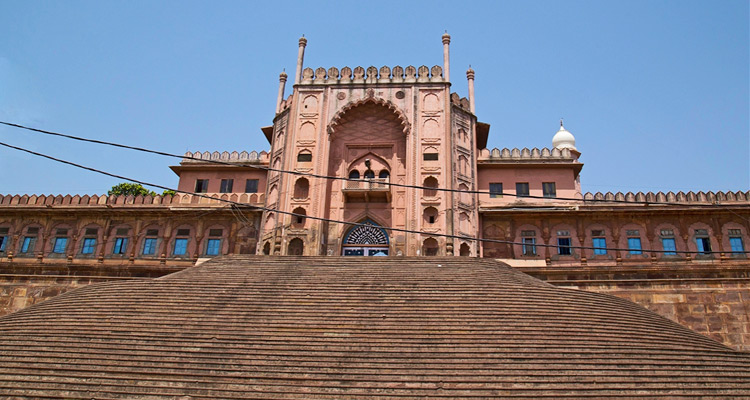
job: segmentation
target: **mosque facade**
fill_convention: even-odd
[[[466,71],[466,98],[452,91],[448,34],[442,37],[444,64],[435,66],[304,68],[305,38],[300,39],[297,66],[290,95],[285,96],[288,76],[282,72],[272,125],[261,128],[270,148],[262,151],[189,152],[172,169],[179,178],[177,194],[162,196],[141,196],[0,194],[0,315],[20,309],[76,287],[99,281],[163,276],[220,255],[334,256],[372,257],[430,256],[495,258],[555,285],[614,294],[645,306],[692,329],[738,349],[750,349],[748,233],[750,229],[750,191],[730,192],[582,193],[580,153],[573,135],[562,125],[550,128],[551,147],[487,149],[490,126],[475,116],[474,71]]]

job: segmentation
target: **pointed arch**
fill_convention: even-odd
[[[342,242],[345,245],[389,245],[389,238],[387,233],[381,226],[368,218],[358,223],[362,225],[352,226],[346,233]]]
[[[365,104],[370,103],[383,106],[391,110],[398,118],[404,134],[408,136],[411,126],[406,116],[396,105],[389,101],[384,99],[371,97],[366,97],[366,98],[354,101],[349,103],[340,109],[333,117],[328,125],[328,131],[329,135],[334,133],[336,129],[343,121],[344,115],[350,110]]]

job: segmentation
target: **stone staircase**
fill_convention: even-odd
[[[750,354],[735,351],[632,303],[612,296],[555,287],[493,261],[461,258],[384,258],[226,256],[155,280],[115,281],[87,286],[0,318],[0,398],[163,399],[247,399],[586,398],[750,398]]]

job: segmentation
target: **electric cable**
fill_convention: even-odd
[[[111,142],[85,138],[56,132],[39,129],[8,122],[0,121],[1,124],[34,132],[86,142],[115,147],[175,158],[191,160],[235,167],[245,167],[300,176],[324,179],[360,182],[372,182],[367,179],[363,179],[316,174],[307,172],[293,171],[252,164],[241,163],[218,160],[207,160],[192,156],[180,155],[154,150]],[[534,195],[520,195],[513,193],[495,192],[479,190],[465,190],[394,183],[389,181],[383,182],[377,184],[406,188],[454,193],[461,193],[508,196],[519,198],[571,201],[587,203],[587,202],[616,203],[635,205],[639,204],[644,205],[684,206],[689,203],[630,200],[570,198],[564,197],[549,197]],[[713,207],[728,205],[719,203],[699,205]]]
[[[238,202],[226,199],[217,198],[201,193],[194,193],[144,181],[134,179],[57,158],[27,149],[0,142],[1,146],[13,149],[82,169],[119,179],[165,190],[172,190],[178,193],[182,193],[232,204],[240,208],[265,211],[275,213],[300,217],[326,222],[355,226],[374,226],[370,224],[344,221],[301,214]],[[633,249],[605,247],[583,246],[564,245],[564,246],[548,244],[532,244],[496,239],[481,238],[469,236],[451,234],[427,232],[403,228],[376,226],[382,229],[397,232],[470,241],[495,243],[548,248],[562,248],[586,250],[629,251]],[[703,252],[676,250],[665,250],[637,249],[642,252],[677,254],[681,253],[688,254],[693,253],[710,254],[721,253],[716,251]],[[730,253],[750,253],[747,251]]]

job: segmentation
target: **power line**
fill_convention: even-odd
[[[232,204],[238,208],[246,208],[312,219],[327,222],[355,226],[373,226],[368,224],[344,221],[321,217],[317,217],[242,203],[226,199],[216,198],[204,194],[185,191],[134,179],[64,160],[23,148],[0,142],[0,145],[13,149],[93,172],[128,181],[165,190],[172,190],[178,193],[182,193]],[[491,239],[449,234],[425,232],[416,230],[401,228],[378,226],[379,228],[390,231],[456,239],[469,241],[494,243],[536,247],[555,248],[555,247],[572,249],[591,250],[624,251],[630,251],[634,249],[585,246],[563,246],[547,244],[533,244],[496,239]],[[688,254],[692,253],[713,254],[721,252],[700,252],[676,250],[663,250],[637,249],[642,252],[675,254],[680,253]],[[735,253],[750,253],[744,251]]]
[[[236,167],[246,167],[287,174],[333,180],[361,182],[372,182],[367,179],[363,179],[316,174],[307,172],[293,171],[251,164],[229,162],[218,160],[206,160],[197,157],[175,154],[133,146],[87,138],[34,128],[8,122],[0,121],[1,124],[34,132],[80,141],[121,148],[180,159],[186,159]],[[688,203],[628,200],[586,199],[559,197],[552,198],[543,196],[531,195],[518,195],[518,194],[477,190],[466,190],[403,184],[388,181],[377,183],[380,184],[397,187],[454,193],[481,194],[507,196],[522,198],[571,201],[581,202],[585,203],[590,202],[617,203],[629,204],[683,206]],[[726,204],[702,204],[706,206],[725,206]]]

